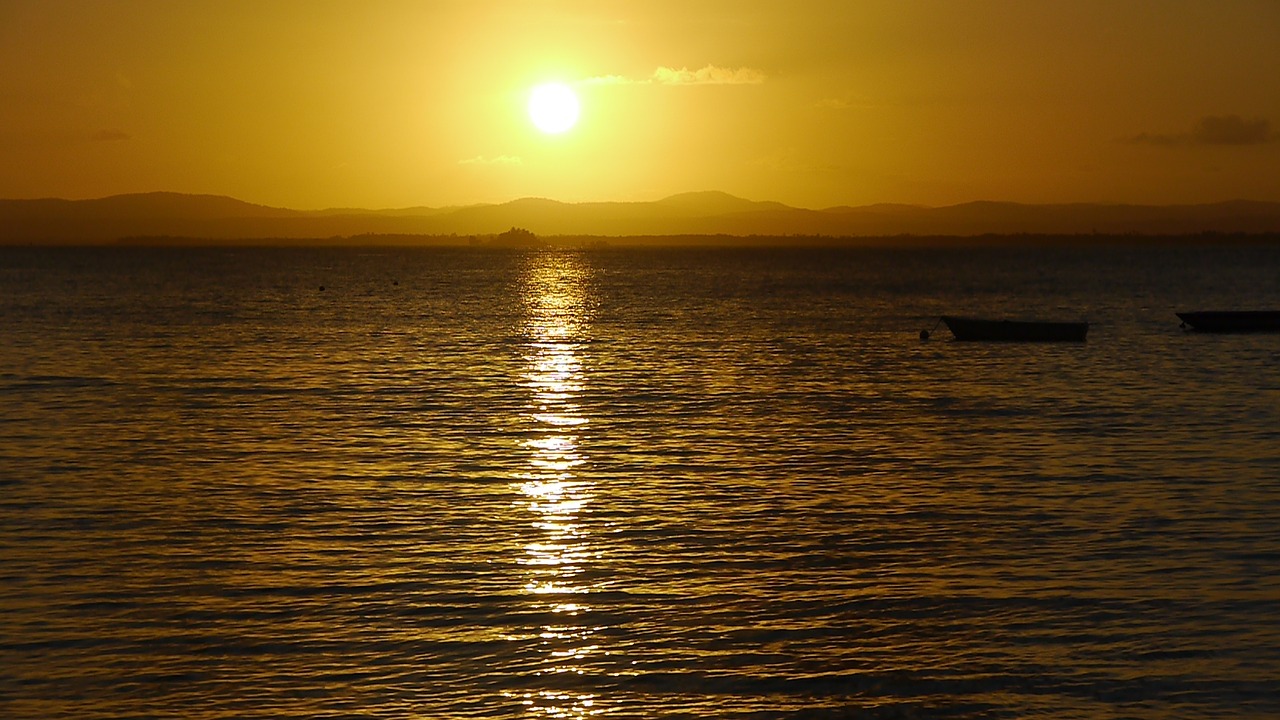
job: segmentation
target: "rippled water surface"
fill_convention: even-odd
[[[1186,248],[1068,250],[627,250],[514,252],[475,250],[0,249],[0,716],[11,718],[440,718],[633,717],[1272,718],[1280,709],[1280,335],[1210,336],[1180,331],[1174,310],[1280,306],[1280,249]],[[940,313],[1080,318],[1092,321],[1086,344],[998,345],[949,342]]]

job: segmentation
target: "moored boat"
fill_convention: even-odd
[[[948,326],[957,341],[1048,342],[1083,342],[1086,338],[1088,322],[1034,321],[1012,320],[1003,319],[997,320],[943,315],[940,320]]]
[[[1261,310],[1209,311],[1181,312],[1174,313],[1181,319],[1184,326],[1200,332],[1225,333],[1254,332],[1280,332],[1280,311]]]

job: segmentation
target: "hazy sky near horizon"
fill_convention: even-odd
[[[968,201],[1182,203],[1240,198],[1280,201],[1280,0],[861,0],[761,1],[277,0],[0,0],[0,198],[81,198],[158,190],[226,195],[250,202],[296,208],[446,206],[537,196],[567,201],[651,200],[679,192],[713,190],[811,208],[891,202],[944,205]],[[576,126],[557,136],[538,131],[525,112],[531,87],[553,79],[571,85],[582,107]]]

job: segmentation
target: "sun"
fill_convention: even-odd
[[[551,82],[536,86],[531,91],[528,106],[528,111],[531,121],[540,131],[550,134],[559,134],[571,129],[577,122],[580,108],[578,100],[574,92],[568,85],[558,82]]]

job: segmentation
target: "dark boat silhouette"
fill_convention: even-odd
[[[1085,340],[1088,328],[1088,322],[1026,321],[1001,319],[997,320],[943,315],[940,320],[948,326],[957,341],[1047,342],[1081,342]]]
[[[1188,327],[1196,331],[1217,333],[1264,332],[1280,332],[1280,311],[1259,310],[1249,311],[1209,311],[1179,312],[1175,313],[1182,321],[1184,327]]]

